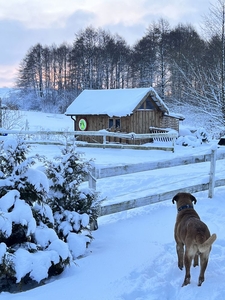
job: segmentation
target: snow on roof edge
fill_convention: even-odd
[[[66,110],[65,115],[69,116],[82,114],[87,115],[91,114],[94,115],[100,115],[105,114],[111,117],[116,116],[120,117],[125,116],[132,114],[135,109],[144,97],[148,94],[150,95],[158,106],[165,113],[169,113],[169,109],[152,86],[147,88],[139,88],[117,89],[90,90],[83,90],[78,97],[70,104]],[[106,98],[105,95],[106,91],[108,93]]]

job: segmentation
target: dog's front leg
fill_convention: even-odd
[[[181,270],[183,269],[184,253],[184,247],[183,243],[181,243],[177,242],[176,247],[178,259],[178,266]]]

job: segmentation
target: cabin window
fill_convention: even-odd
[[[147,99],[146,102],[146,109],[154,109],[152,102],[151,103],[150,99]]]
[[[116,128],[120,128],[120,119],[115,119],[115,126]]]
[[[111,129],[112,128],[117,129],[121,127],[121,119],[119,118],[114,118],[116,119],[110,118],[109,120],[109,124],[108,128]]]
[[[143,102],[138,108],[139,109],[143,109],[141,110],[148,109],[154,109],[153,103],[149,100],[151,99],[145,99],[147,100]]]
[[[140,105],[139,109],[144,109],[145,107],[144,106],[144,102]]]
[[[113,127],[113,119],[110,118],[109,121],[109,127],[108,125],[109,129]]]

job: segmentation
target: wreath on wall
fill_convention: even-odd
[[[83,131],[87,130],[87,120],[83,118],[81,118],[78,123],[79,129],[79,130]]]

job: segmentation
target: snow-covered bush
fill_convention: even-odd
[[[195,147],[199,146],[203,143],[205,143],[209,141],[209,136],[204,128],[192,129],[194,128],[183,128],[182,126],[180,127],[179,136],[176,142],[178,145],[185,146],[190,146]]]
[[[44,157],[37,155],[27,158],[29,147],[23,139],[14,140],[6,136],[0,139],[0,273],[0,290],[10,290],[10,287],[22,282],[41,281],[49,276],[61,273],[71,260],[85,254],[87,244],[92,240],[90,222],[97,220],[98,212],[98,195],[92,189],[81,189],[80,185],[91,168],[91,163],[82,159],[73,146],[62,148],[62,156],[56,157],[54,161],[49,161]],[[38,159],[45,163],[45,171],[33,167]]]
[[[80,154],[76,152],[76,147],[72,145],[72,146],[63,147],[61,156],[55,157],[54,161],[46,161],[46,173],[50,183],[50,190],[48,194],[48,203],[52,208],[55,222],[55,226],[57,233],[61,239],[67,242],[68,244],[74,259],[84,254],[87,244],[90,243],[91,236],[90,223],[94,223],[97,224],[98,208],[98,197],[95,191],[89,189],[83,190],[79,187],[89,173],[91,166],[91,161],[85,161]]]
[[[46,203],[47,196],[49,189],[48,179],[44,173],[31,167],[35,164],[37,157],[26,158],[29,149],[24,140],[20,139],[17,140],[5,137],[0,140],[0,273],[0,290],[10,290],[10,286],[15,283],[21,283],[24,279],[33,280],[39,282],[51,275],[60,273],[69,263],[71,259],[71,253],[68,246],[64,241],[60,240],[54,229],[54,222],[52,210]]]
[[[208,142],[209,140],[209,136],[205,129],[201,127],[197,129],[195,133],[197,138],[201,140],[203,142]]]

